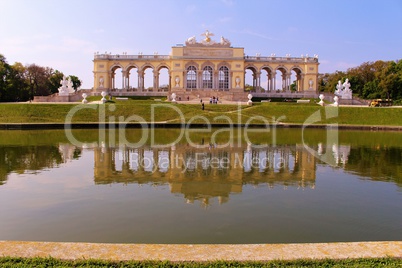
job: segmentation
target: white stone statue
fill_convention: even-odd
[[[337,86],[336,85],[336,89],[334,93],[334,94],[340,96],[342,95],[342,92],[343,86],[340,80],[339,79]]]
[[[102,88],[104,87],[103,82],[104,84],[104,80],[103,77],[100,77],[99,82],[99,87]]]
[[[58,90],[59,92],[59,96],[67,96],[69,95],[68,84],[67,86],[68,82],[67,79],[64,75],[63,78],[61,82],[61,86]]]
[[[350,88],[350,84],[348,79],[347,77],[344,83],[343,82],[344,92],[351,92]]]
[[[314,83],[312,79],[310,79],[309,82],[309,89],[312,90],[313,89],[313,85]]]
[[[236,88],[239,88],[240,86],[240,80],[241,82],[240,77],[236,77],[235,81],[236,83]]]
[[[175,81],[176,85],[175,83],[175,87],[179,87],[180,86],[179,82],[180,84],[180,80],[179,76],[176,76]]]
[[[339,80],[335,90],[334,94],[340,97],[342,98],[340,99],[352,99],[352,91],[350,88],[350,84],[348,79],[347,78],[343,84],[342,84],[340,80]]]
[[[193,37],[189,37],[186,41],[187,46],[189,44],[196,44],[196,37],[195,36],[191,36]]]
[[[229,45],[230,47],[231,43],[228,39],[227,39],[222,36],[221,37],[221,43],[220,41],[221,45]]]
[[[69,94],[70,93],[74,93],[75,91],[73,87],[73,83],[70,76],[69,75],[67,82],[67,86]]]

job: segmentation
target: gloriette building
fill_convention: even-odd
[[[284,57],[278,57],[274,54],[267,56],[245,56],[244,48],[231,46],[231,42],[222,36],[218,42],[212,39],[213,34],[207,30],[203,35],[203,40],[197,41],[195,36],[188,38],[184,45],[173,46],[169,55],[160,55],[156,53],[152,55],[129,55],[125,54],[121,55],[103,54],[95,53],[94,60],[94,92],[106,91],[114,95],[169,96],[175,92],[178,100],[183,100],[201,98],[218,97],[225,100],[238,101],[245,101],[250,90],[245,88],[246,71],[251,70],[253,78],[251,92],[253,96],[265,97],[317,97],[318,55],[313,57],[306,55],[299,57],[292,57],[288,54]],[[144,74],[147,69],[152,69],[153,87],[144,88]],[[168,84],[160,85],[160,73],[164,69],[168,70]],[[121,85],[116,85],[117,75],[121,75]],[[291,82],[291,77],[295,78]]]

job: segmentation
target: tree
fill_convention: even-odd
[[[377,98],[391,98],[394,100],[402,101],[402,61],[382,61],[380,60],[375,62],[366,62],[357,67],[348,69],[347,72],[340,72],[338,71],[334,73],[319,74],[318,80],[319,90],[321,91],[334,92],[338,79],[343,83],[347,77],[352,86],[353,93],[362,98],[368,99]]]
[[[296,81],[292,81],[294,82],[290,85],[290,89],[292,92],[296,92],[297,90],[297,88]]]
[[[81,88],[81,80],[79,80],[79,78],[77,76],[71,75],[69,76],[73,84],[73,87],[76,92],[80,86]]]
[[[251,85],[247,84],[245,84],[245,90],[248,91],[253,91],[254,89],[255,88]]]
[[[12,66],[8,64],[5,57],[0,54],[0,101],[5,101],[9,102],[16,101],[26,101],[28,98],[26,81],[24,75],[24,68],[21,63],[16,63]]]
[[[61,85],[60,81],[61,82],[64,76],[65,75],[61,72],[57,70],[53,71],[55,72],[51,72],[49,79],[49,89],[51,93],[51,94],[58,93],[58,89],[62,86]]]
[[[12,65],[13,73],[13,82],[12,86],[13,90],[13,96],[15,101],[25,101],[29,100],[29,89],[26,77],[25,78],[26,70],[26,69],[21,63],[17,62]]]

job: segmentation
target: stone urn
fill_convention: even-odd
[[[318,104],[322,106],[324,105],[324,101],[323,101],[325,97],[323,94],[320,94],[319,97],[320,100]]]
[[[248,96],[248,99],[247,104],[250,105],[252,105],[252,98],[253,98],[252,94],[248,94],[247,98]]]
[[[88,103],[88,100],[86,99],[87,97],[87,95],[88,94],[84,93],[82,95],[83,98],[82,103],[84,104]]]
[[[106,97],[107,93],[104,91],[101,92],[102,100],[101,98],[102,103],[106,103],[106,101],[107,101],[105,97]]]
[[[172,102],[176,102],[176,93],[172,93],[171,96],[171,100]]]
[[[337,95],[336,97],[335,95],[334,100],[333,106],[338,107],[339,105],[338,101],[339,99]]]

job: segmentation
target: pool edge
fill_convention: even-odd
[[[288,260],[303,259],[343,259],[366,258],[402,257],[402,241],[358,242],[314,243],[286,244],[119,244],[95,243],[49,242],[12,241],[0,241],[0,255],[6,257],[21,257],[25,258],[38,257],[51,257],[59,259],[73,260],[84,259],[95,259],[119,261],[132,260],[157,260],[180,261],[206,261],[225,260],[248,261]]]

